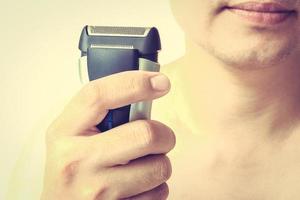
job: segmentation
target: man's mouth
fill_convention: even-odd
[[[285,21],[296,14],[297,14],[296,10],[291,9],[283,5],[276,3],[266,3],[250,2],[246,2],[244,3],[240,3],[238,4],[225,6],[224,9],[230,11],[235,14],[248,21],[252,22],[256,24],[265,25],[274,25]]]

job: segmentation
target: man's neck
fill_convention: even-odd
[[[179,118],[183,122],[194,131],[205,132],[211,132],[199,134],[222,134],[229,133],[251,134],[255,136],[272,136],[294,127],[297,123],[300,117],[300,66],[294,63],[256,69],[245,68],[241,69],[234,68],[223,64],[196,45],[187,40],[187,51],[185,56],[178,60],[175,66],[174,87],[174,92],[176,104],[176,108]]]

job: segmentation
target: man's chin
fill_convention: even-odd
[[[215,57],[228,66],[231,67],[238,69],[245,70],[255,70],[264,68],[268,68],[277,66],[283,63],[286,59],[285,57],[279,56],[258,57],[258,56],[250,54],[249,56],[245,55],[237,55],[217,54],[219,55],[215,55]]]
[[[265,68],[269,67],[273,67],[284,64],[288,59],[291,59],[291,54],[294,50],[293,46],[287,46],[283,48],[279,48],[275,46],[272,49],[272,45],[268,48],[252,48],[246,47],[242,48],[241,46],[235,48],[234,45],[224,47],[216,45],[212,47],[206,47],[210,54],[225,64],[231,67],[247,70]]]

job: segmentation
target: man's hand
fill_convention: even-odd
[[[72,99],[61,114],[50,126],[47,131],[47,156],[42,200],[80,200],[121,199],[125,198],[136,199],[166,199],[168,195],[168,187],[166,182],[171,175],[171,164],[166,154],[175,146],[175,135],[171,129],[158,121],[150,120],[139,120],[124,124],[102,133],[96,127],[104,118],[109,109],[113,109],[137,102],[159,98],[167,93],[170,89],[170,82],[166,77],[158,78],[154,85],[158,90],[152,86],[150,78],[160,74],[156,72],[136,71],[127,71],[105,77],[92,81],[83,87]]]

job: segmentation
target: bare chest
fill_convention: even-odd
[[[265,147],[255,148],[251,151],[231,152],[233,151],[224,152],[214,151],[219,148],[213,146],[206,148],[197,147],[197,142],[179,143],[179,149],[173,153],[171,152],[169,156],[171,160],[173,168],[172,177],[168,182],[170,190],[169,199],[174,200],[180,199],[191,200],[197,199],[226,200],[296,200],[300,199],[300,143],[293,141],[278,149],[270,149]]]

